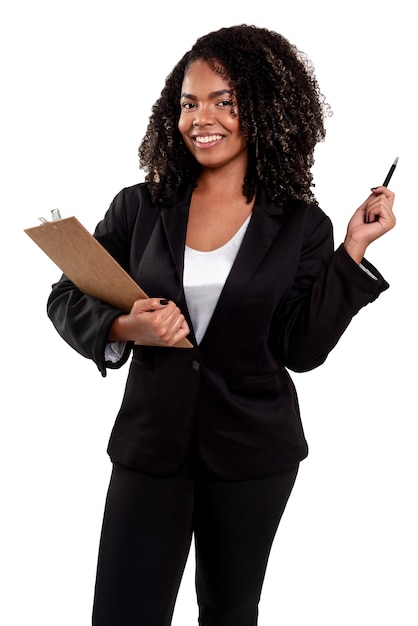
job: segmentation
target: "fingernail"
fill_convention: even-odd
[[[372,191],[376,190],[378,188],[376,187],[372,187],[371,190]]]
[[[166,305],[170,302],[166,299],[160,299],[160,304],[162,305]]]

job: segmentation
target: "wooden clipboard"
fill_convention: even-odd
[[[106,250],[74,216],[40,224],[41,225],[23,230],[83,293],[106,302],[128,313],[136,300],[149,297]],[[189,348],[194,346],[186,338],[177,343],[174,347]]]

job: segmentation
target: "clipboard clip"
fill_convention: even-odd
[[[52,209],[51,212],[52,221],[57,221],[61,219],[61,215],[59,209]],[[50,223],[44,217],[40,217],[38,218],[41,222],[42,223]]]

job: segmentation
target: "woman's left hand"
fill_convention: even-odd
[[[394,227],[397,222],[392,210],[395,196],[394,193],[385,187],[381,186],[373,189],[372,193],[360,207],[356,211],[348,224],[346,237],[344,243],[345,249],[356,262],[360,263],[363,258],[368,245],[383,235]]]

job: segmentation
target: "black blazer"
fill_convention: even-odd
[[[198,347],[191,331],[192,349],[146,347],[134,347],[124,396],[110,439],[108,451],[112,460],[154,475],[174,473],[184,462],[193,447],[197,446],[201,458],[208,469],[226,479],[240,479],[265,475],[294,466],[307,455],[308,450],[301,423],[296,392],[287,369],[299,372],[312,369],[322,364],[356,313],[389,286],[375,268],[364,260],[364,265],[375,277],[362,270],[340,246],[335,252],[331,221],[316,204],[298,207],[291,217],[285,219],[281,208],[269,202],[262,190],[258,194],[247,232],[206,332]],[[144,184],[139,184],[119,192],[95,232],[96,237],[149,295],[171,299],[177,303],[192,329],[182,285],[183,258],[191,188],[179,193],[164,207],[153,206]],[[104,354],[109,328],[120,311],[105,303],[84,295],[64,276],[53,287],[48,303],[48,314],[60,334],[74,349],[95,362],[104,376],[111,364],[104,361]],[[133,346],[129,344],[118,367],[125,363]]]

